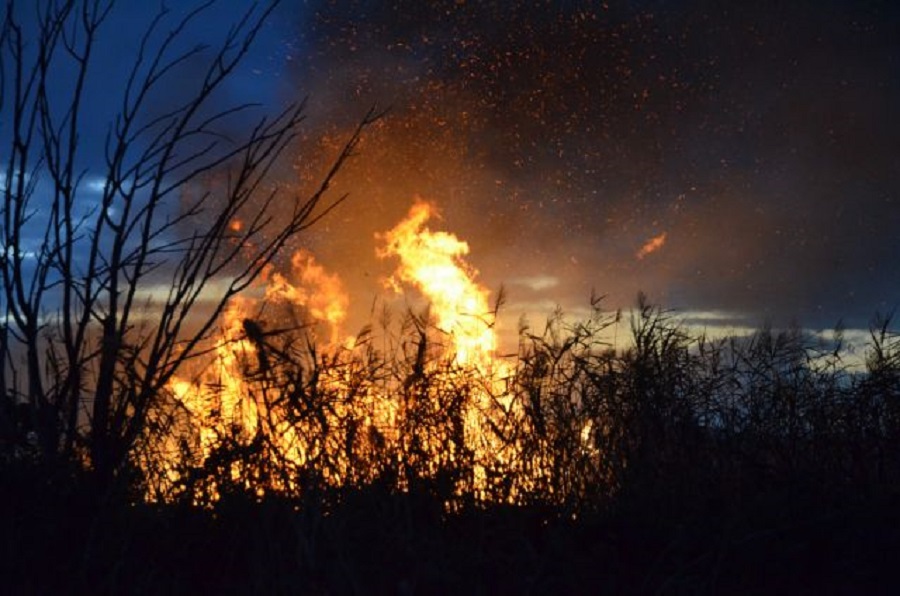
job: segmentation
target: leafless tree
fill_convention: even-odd
[[[253,4],[225,35],[219,47],[184,46],[186,34],[210,9],[210,1],[177,18],[162,9],[145,31],[124,88],[108,90],[121,93],[121,108],[106,132],[105,162],[99,172],[83,169],[85,120],[86,82],[95,62],[96,45],[116,8],[114,0],[52,0],[20,3],[8,0],[0,24],[0,157],[4,162],[0,175],[0,277],[6,317],[2,324],[2,380],[6,401],[27,405],[33,424],[34,453],[43,461],[87,461],[102,483],[114,478],[147,420],[147,412],[181,365],[201,352],[226,302],[253,283],[290,239],[319,220],[344,198],[330,195],[328,186],[376,115],[370,110],[350,134],[315,188],[301,196],[289,196],[272,182],[272,168],[294,140],[305,117],[302,101],[274,115],[259,117],[249,133],[238,139],[224,133],[227,123],[257,107],[248,103],[221,108],[219,97],[277,3]],[[161,110],[152,101],[186,64],[203,67],[190,96]],[[88,202],[87,182],[92,181],[100,199]],[[205,187],[199,182],[214,176],[219,184]],[[147,293],[150,286],[166,290]]]

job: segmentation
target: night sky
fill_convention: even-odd
[[[339,272],[363,311],[391,266],[375,259],[375,233],[393,227],[418,195],[438,205],[443,218],[433,226],[454,232],[471,244],[470,261],[488,288],[507,287],[510,312],[548,313],[556,303],[570,310],[587,306],[591,291],[608,295],[608,307],[629,307],[640,289],[664,306],[730,325],[789,324],[828,329],[841,319],[852,328],[900,304],[900,27],[900,4],[889,1],[722,2],[717,0],[622,2],[329,1],[283,2],[222,101],[260,101],[272,109],[308,95],[310,119],[293,156],[295,183],[320,171],[323,159],[373,103],[390,111],[367,135],[335,190],[351,192],[349,200],[301,241],[327,268]],[[108,91],[134,52],[136,35],[156,4],[124,0],[107,26],[107,51],[100,54],[89,116],[97,121],[96,135],[85,135],[86,155],[97,154],[114,101]],[[192,35],[214,41],[248,2],[220,2]],[[652,238],[665,238],[654,252],[640,251]]]

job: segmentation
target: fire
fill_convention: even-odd
[[[438,329],[451,338],[444,352],[458,368],[456,375],[476,376],[481,383],[465,413],[464,429],[465,443],[475,458],[473,487],[478,493],[486,486],[487,468],[508,463],[511,458],[506,445],[486,429],[500,426],[511,418],[512,397],[505,392],[505,380],[511,373],[508,366],[496,358],[497,340],[494,317],[489,305],[489,291],[475,281],[479,272],[463,259],[469,252],[468,244],[450,233],[431,231],[426,224],[435,214],[435,207],[417,198],[405,219],[389,231],[376,237],[384,243],[377,251],[380,258],[397,257],[401,263],[388,283],[398,292],[402,292],[404,283],[411,285],[420,291],[428,301]]]
[[[248,306],[249,302],[246,298],[236,297],[229,304],[222,316],[224,324],[214,350],[213,364],[195,381],[177,377],[170,381],[169,389],[189,418],[188,426],[193,440],[193,464],[202,465],[211,457],[223,438],[236,432],[245,436],[252,436],[258,427],[259,412],[254,401],[243,399],[244,391],[243,365],[248,354],[255,354],[256,348],[239,330],[240,315]],[[163,470],[165,477],[161,481],[168,490],[181,479],[175,471],[164,463]],[[176,445],[184,438],[175,436],[168,441],[163,451],[173,455],[177,450]],[[230,472],[232,480],[241,478],[242,472],[239,466],[233,466]]]
[[[295,252],[291,260],[293,277],[297,281],[296,285],[292,284],[287,277],[279,273],[272,274],[265,288],[265,299],[279,302],[285,302],[306,308],[313,320],[327,323],[331,328],[329,344],[337,343],[341,330],[341,326],[346,318],[349,305],[349,299],[337,274],[328,273],[322,265],[318,264],[311,253],[302,249]]]
[[[446,232],[433,232],[425,226],[434,213],[434,206],[417,199],[406,218],[391,230],[378,237],[385,245],[377,251],[381,258],[396,256],[401,260],[395,275],[388,282],[398,292],[402,291],[401,283],[411,284],[423,293],[430,304],[439,328],[451,337],[451,345],[457,365],[487,365],[493,360],[497,345],[497,338],[490,320],[489,292],[475,282],[477,271],[461,259],[470,251],[467,243]]]
[[[642,259],[663,247],[666,241],[667,235],[665,231],[660,234],[649,239],[639,250],[636,254],[636,259]]]
[[[266,475],[262,489],[252,463],[231,461],[224,480],[260,490],[293,490],[308,463],[328,462],[321,480],[332,485],[375,478],[385,466],[437,475],[444,466],[466,465],[470,475],[466,486],[478,498],[516,465],[538,476],[544,473],[539,465],[522,456],[518,442],[504,437],[503,429],[524,419],[522,408],[505,385],[513,375],[511,366],[497,356],[497,338],[488,290],[477,282],[477,271],[464,260],[470,247],[451,233],[430,230],[428,223],[435,215],[434,206],[417,199],[404,220],[378,237],[377,256],[398,261],[389,283],[398,292],[414,287],[429,303],[429,320],[418,320],[412,372],[386,377],[392,354],[374,352],[373,343],[340,340],[350,301],[337,274],[328,272],[307,250],[294,252],[289,272],[268,271],[263,280],[264,288],[230,302],[222,317],[222,326],[208,365],[191,380],[176,377],[169,385],[170,393],[190,417],[173,435],[168,453],[190,438],[192,466],[206,468],[216,461],[220,445],[254,446],[279,465],[292,468],[291,474]],[[443,426],[420,428],[421,417],[449,416]],[[169,489],[182,479],[169,467],[163,466]],[[299,349],[290,340],[299,331],[308,339]],[[506,491],[510,499],[530,482],[526,476],[523,484]],[[318,337],[316,326],[328,328],[327,339]],[[218,486],[207,487],[213,499],[217,498]],[[409,355],[410,342],[400,347]],[[444,338],[437,344],[429,336]]]
[[[276,272],[263,276],[267,281],[262,301],[246,297],[234,297],[222,314],[222,328],[214,348],[214,359],[194,383],[176,376],[169,385],[172,394],[190,415],[189,427],[196,443],[195,464],[203,465],[225,439],[246,443],[258,436],[263,419],[278,440],[274,446],[279,458],[294,465],[303,465],[306,460],[306,452],[297,435],[297,429],[271,403],[280,399],[279,389],[267,386],[277,379],[268,379],[272,364],[270,358],[287,356],[268,340],[282,330],[267,330],[257,318],[267,305],[304,309],[310,320],[302,322],[297,328],[313,322],[330,325],[329,343],[334,343],[339,336],[340,326],[346,316],[349,300],[337,275],[328,273],[307,251],[299,250],[291,258],[293,283],[287,276]],[[241,481],[247,471],[238,463],[233,463],[230,472],[231,481]],[[167,483],[173,484],[180,479],[166,468]],[[217,487],[211,487],[210,492],[217,499]]]

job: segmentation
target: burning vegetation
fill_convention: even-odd
[[[166,400],[137,460],[146,478],[148,499],[168,501],[186,498],[197,504],[213,504],[225,488],[296,496],[321,485],[337,488],[387,480],[399,492],[425,481],[439,486],[447,508],[466,502],[522,503],[536,498],[562,502],[580,495],[559,483],[577,464],[583,484],[610,491],[611,464],[597,447],[595,425],[586,404],[572,400],[565,420],[541,411],[541,388],[524,385],[551,372],[547,355],[526,351],[504,358],[497,353],[497,304],[491,307],[489,291],[477,282],[477,271],[464,260],[469,246],[449,232],[430,230],[435,206],[417,199],[404,220],[376,238],[379,258],[398,261],[395,273],[385,282],[396,294],[406,296],[407,309],[395,320],[390,303],[383,304],[377,328],[373,324],[354,337],[341,335],[349,301],[336,274],[329,273],[304,249],[293,254],[290,273],[268,272],[250,295],[232,298],[222,314],[221,330],[204,362],[169,382]],[[578,358],[600,358],[608,349],[598,342],[579,346]],[[603,327],[598,309],[591,333]],[[563,341],[597,340],[576,335]]]
[[[556,310],[538,328],[521,319],[513,349],[500,345],[503,291],[492,297],[471,262],[468,242],[442,229],[435,204],[415,199],[406,216],[385,223],[397,201],[421,192],[450,209],[454,195],[522,207],[515,226],[505,219],[513,209],[486,210],[489,235],[520,227],[528,249],[569,228],[532,225],[577,193],[572,230],[589,224],[596,184],[621,168],[624,189],[641,187],[649,162],[631,158],[655,146],[652,164],[683,151],[680,142],[648,144],[615,116],[634,112],[646,124],[681,117],[683,101],[696,97],[706,65],[688,71],[648,53],[643,77],[632,75],[631,43],[657,32],[649,15],[596,28],[602,10],[564,10],[551,20],[531,19],[543,4],[511,11],[501,3],[437,3],[468,7],[447,36],[424,36],[414,22],[426,3],[347,3],[346,15],[318,16],[319,34],[341,29],[330,44],[334,65],[352,57],[360,35],[402,59],[395,69],[373,70],[367,60],[351,60],[345,76],[356,97],[371,92],[356,81],[393,81],[421,96],[390,122],[373,108],[350,129],[311,132],[317,157],[287,164],[283,154],[302,144],[303,101],[246,125],[253,105],[222,106],[231,76],[278,4],[253,2],[217,46],[184,44],[214,2],[171,16],[165,9],[149,24],[106,137],[104,166],[83,175],[81,113],[93,44],[115,2],[47,2],[38,14],[13,0],[0,23],[0,98],[4,166],[0,174],[0,297],[7,312],[0,326],[0,542],[2,587],[15,593],[133,592],[156,593],[597,593],[759,591],[759,569],[785,573],[787,592],[809,591],[806,576],[821,580],[822,561],[840,561],[831,591],[858,592],[854,581],[897,569],[900,478],[900,337],[890,316],[876,318],[852,366],[840,328],[826,341],[799,328],[712,339],[641,297],[630,314],[607,310],[597,296],[577,320]],[[362,329],[354,333],[361,297],[346,268],[334,274],[308,248],[321,227],[321,245],[365,238],[369,254],[391,269]],[[366,187],[376,234],[333,234],[344,188]],[[584,246],[612,261],[656,260],[668,239],[665,230],[639,247],[632,234],[615,255]],[[530,277],[534,290],[556,287],[556,271]],[[161,85],[177,90],[180,99],[156,112]],[[363,148],[377,159],[345,169],[350,157]],[[494,139],[491,155],[477,155],[475,138]],[[498,19],[512,19],[506,41],[493,34]],[[410,25],[402,38],[390,34],[395,16]],[[659,32],[666,50],[678,50],[678,37]],[[582,255],[556,253],[557,262],[577,264]],[[673,239],[686,229],[666,220]],[[425,12],[443,27],[446,12]],[[619,226],[615,212],[598,230]],[[343,259],[362,259],[361,251],[344,250]],[[573,137],[585,151],[569,153]]]

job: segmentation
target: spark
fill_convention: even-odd
[[[640,260],[657,251],[664,246],[667,238],[667,232],[662,232],[662,233],[649,239],[637,252],[635,256]]]

